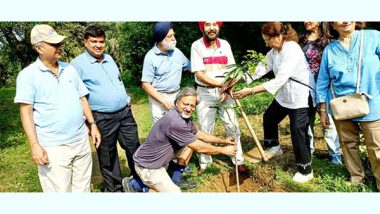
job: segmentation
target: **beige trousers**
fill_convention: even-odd
[[[236,157],[231,157],[232,162],[235,164],[240,165],[244,164],[244,160],[242,148],[240,139],[241,135],[238,122],[236,116],[235,112],[233,108],[235,104],[231,97],[222,103],[220,103],[220,92],[218,88],[208,88],[198,87],[197,90],[199,97],[200,102],[198,104],[196,108],[197,110],[197,114],[200,130],[209,134],[213,134],[217,114],[222,121],[227,135],[235,138],[236,140],[237,152]],[[212,156],[210,155],[200,154],[200,168],[206,169],[207,164],[212,163]],[[226,107],[225,109],[223,108],[219,109],[214,107],[216,102]]]
[[[140,167],[136,165],[135,164],[135,168],[137,173],[145,185],[150,186],[148,187],[152,188],[158,192],[181,192],[180,188],[176,185],[173,182],[164,167],[162,167],[158,169],[148,169]]]
[[[90,187],[92,168],[92,158],[88,135],[86,137],[76,142],[62,145],[44,147],[47,153],[50,164],[42,166],[38,165],[38,173],[43,192],[90,192]]]
[[[340,141],[341,148],[344,156],[345,164],[351,176],[351,181],[355,183],[363,182],[364,175],[364,171],[360,161],[359,146],[360,143],[359,138],[360,127],[363,133],[367,151],[368,155],[371,165],[372,171],[374,175],[376,180],[377,188],[380,192],[380,120],[368,122],[354,122],[350,120],[345,120],[341,121],[335,120],[335,122]]]
[[[149,96],[149,101],[151,117],[152,124],[154,124],[169,111],[167,109],[159,102],[153,98]],[[171,102],[173,105],[176,95],[180,92],[178,91],[174,93],[165,93],[159,92],[161,96],[162,96],[168,101],[166,102]]]

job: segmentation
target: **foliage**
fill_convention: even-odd
[[[121,55],[120,62],[120,68],[123,72],[122,75],[124,80],[127,87],[132,84],[135,85],[139,85],[140,83],[144,57],[145,55],[153,45],[152,39],[153,37],[152,35],[153,23],[137,22],[126,22],[124,23],[120,23],[117,25],[118,33],[117,42],[118,42]]]
[[[30,32],[34,25],[39,24],[44,24],[46,23],[22,22],[4,22],[0,24],[0,48],[1,52],[0,57],[0,86],[10,82],[13,83],[18,72],[36,60],[37,54],[30,43]],[[67,37],[64,41],[64,48],[61,60],[64,61],[69,62],[84,51],[83,40],[83,32],[87,26],[95,23],[87,22],[48,22],[48,24],[54,28],[58,33]],[[115,23],[109,23],[96,23],[107,30],[108,43],[108,47],[107,51],[114,53],[116,44],[114,43],[115,27]]]
[[[9,78],[14,78],[19,70],[24,67],[30,62],[30,58],[35,56],[33,50],[31,50],[30,39],[30,30],[33,25],[32,23],[8,22],[0,22],[0,48],[1,52],[0,57],[0,86],[8,82]]]
[[[154,22],[126,22],[117,24],[118,37],[117,41],[120,49],[120,67],[123,72],[123,77],[127,85],[140,85],[144,58],[146,54],[154,45],[153,36],[153,32]],[[177,42],[177,47],[190,59],[190,47],[193,41],[195,41],[199,35],[199,31],[196,30],[196,25],[193,23],[174,23],[173,26]]]
[[[65,46],[62,61],[70,61],[84,50],[82,42],[83,31],[89,24],[97,24],[102,26],[106,29],[107,39],[107,48],[106,52],[112,55],[117,63],[121,71],[123,71],[123,78],[127,86],[132,85],[140,85],[141,74],[144,56],[153,46],[152,36],[153,22],[53,22],[49,22],[58,32],[66,36]],[[30,31],[35,24],[39,24],[39,22],[0,22],[0,86],[6,84],[13,83],[18,72],[35,60],[37,56],[30,44]],[[256,50],[264,53],[269,50],[265,45],[261,37],[261,30],[262,22],[224,22],[220,32],[220,38],[225,39],[230,43],[236,62],[243,61],[247,50]],[[191,44],[202,36],[199,30],[197,22],[174,22],[174,30],[176,34],[177,47],[190,59],[190,50]],[[296,31],[301,32],[304,30],[303,23],[299,22],[291,22],[292,25]],[[377,22],[367,22],[367,28],[380,29],[380,24]]]

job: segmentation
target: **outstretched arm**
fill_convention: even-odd
[[[204,132],[198,131],[195,136],[200,140],[207,143],[212,143],[229,144],[233,145],[235,144],[234,139],[230,137],[225,139],[220,138],[206,133]]]
[[[187,145],[190,148],[195,151],[199,153],[210,155],[223,154],[227,155],[232,156],[236,155],[237,150],[236,146],[232,145],[230,145],[223,147],[217,147],[199,140],[196,140],[196,141]]]
[[[258,85],[260,86],[256,86],[252,88],[245,88],[239,91],[233,93],[233,98],[236,99],[241,99],[247,96],[262,92],[266,91],[266,89],[262,86],[264,85]]]

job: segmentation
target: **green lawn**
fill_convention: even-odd
[[[282,143],[284,143],[285,154],[278,158],[273,159],[267,163],[253,164],[247,163],[253,170],[253,177],[256,182],[262,185],[258,191],[266,192],[271,191],[302,192],[372,192],[376,191],[375,181],[368,168],[366,168],[367,179],[364,185],[351,186],[346,183],[348,174],[344,167],[331,165],[325,156],[327,152],[321,137],[320,130],[317,129],[316,139],[317,143],[316,152],[313,159],[313,164],[315,179],[307,184],[296,184],[290,179],[295,172],[294,156],[291,149],[289,134],[289,127],[285,120],[280,126]],[[12,103],[15,93],[15,88],[0,88],[0,185],[0,192],[37,192],[41,191],[38,179],[36,165],[32,162],[29,147],[25,136],[22,129],[17,105]],[[185,176],[189,179],[197,182],[199,187],[192,192],[207,191],[214,191],[210,186],[221,174],[234,168],[228,158],[220,155],[214,158],[215,161],[206,172],[201,175],[195,173]],[[139,132],[140,142],[143,143],[151,127],[148,103],[145,93],[139,88],[135,88],[127,91],[132,95],[132,104],[133,112],[139,127]],[[98,164],[96,154],[93,149],[93,157],[94,163],[93,168],[92,191],[97,192],[103,189],[102,178],[99,172]],[[242,139],[243,147],[245,151],[252,148],[252,139],[241,117],[239,121],[242,132]],[[253,125],[254,129],[257,133],[259,139],[262,139],[261,114],[256,115],[249,115],[250,121],[254,121]],[[126,177],[130,172],[126,164],[125,153],[119,150],[123,173]],[[215,129],[216,134],[222,136],[224,132],[219,121]],[[248,108],[247,112],[255,113],[255,109],[250,109],[249,104],[254,101],[244,100],[243,105]],[[189,164],[196,172],[197,164],[197,156],[194,156]],[[255,105],[261,108],[262,104],[258,103],[262,98],[255,98]],[[367,157],[363,153],[362,158],[363,163],[367,163]]]

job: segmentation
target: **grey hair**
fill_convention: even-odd
[[[184,97],[189,96],[193,96],[197,97],[197,101],[196,104],[198,104],[199,103],[198,94],[194,88],[192,87],[186,87],[181,90],[180,91],[177,95],[174,102],[176,105],[178,101],[179,101]]]
[[[46,43],[42,41],[40,42],[39,42],[33,45],[33,47],[35,50],[37,46],[42,46]]]

